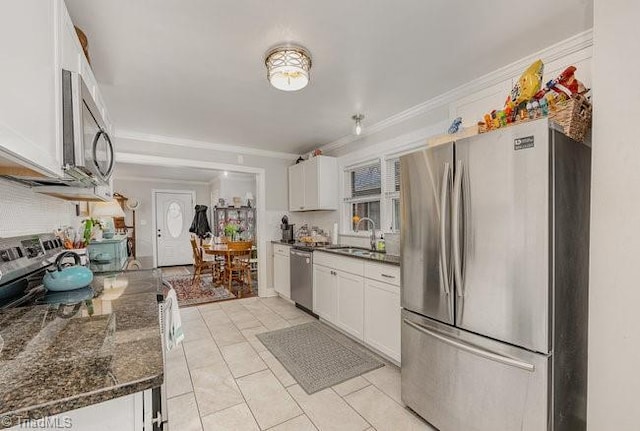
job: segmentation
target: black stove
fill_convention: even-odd
[[[64,251],[62,241],[51,234],[40,234],[0,239],[0,309],[9,308],[33,304],[38,300],[46,296],[46,291],[42,285],[42,280],[46,271],[53,263],[59,254]]]

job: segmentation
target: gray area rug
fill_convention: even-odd
[[[292,376],[309,395],[313,393],[355,377],[384,365],[385,364],[359,344],[329,327],[319,322],[311,322],[295,326],[255,335],[265,346],[283,365]]]

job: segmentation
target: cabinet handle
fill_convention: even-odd
[[[304,206],[300,206],[299,209],[304,209]]]
[[[387,278],[394,279],[397,277],[387,274],[381,274],[382,277]]]

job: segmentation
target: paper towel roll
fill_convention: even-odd
[[[338,244],[338,223],[334,223],[333,226],[332,234],[332,238],[331,241],[333,245]]]

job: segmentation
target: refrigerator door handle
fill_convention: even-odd
[[[447,234],[446,230],[448,193],[449,189],[450,167],[450,163],[446,162],[444,164],[444,172],[442,180],[440,199],[440,260],[442,271],[442,282],[446,296],[450,294],[450,273],[447,252]]]
[[[460,342],[449,337],[438,333],[405,318],[403,322],[409,326],[424,334],[428,335],[454,347],[480,357],[509,366],[520,368],[526,371],[533,372],[535,371],[535,366],[531,364],[496,353],[488,350],[464,343]]]
[[[457,295],[460,297],[464,296],[463,289],[462,263],[461,250],[460,229],[462,190],[463,168],[462,161],[458,161],[456,168],[453,190],[452,221],[452,241],[454,268],[455,283]]]

